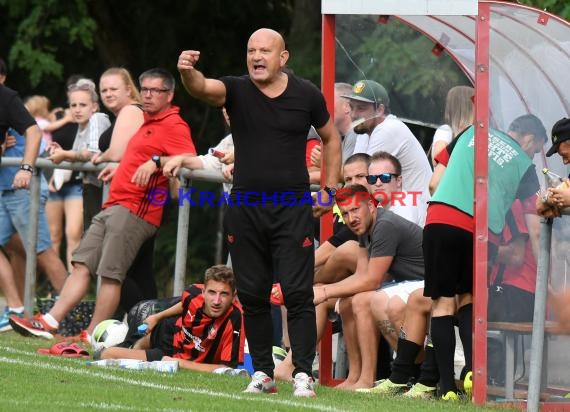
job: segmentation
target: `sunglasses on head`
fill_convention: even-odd
[[[379,178],[382,183],[390,183],[392,179],[392,177],[396,177],[400,176],[394,173],[381,173],[383,174],[374,175],[370,175],[366,176],[366,179],[369,185],[370,183],[371,185],[376,183]]]

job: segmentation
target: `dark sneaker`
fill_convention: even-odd
[[[258,371],[253,374],[252,379],[248,386],[243,392],[246,393],[262,393],[277,394],[277,388],[275,384],[275,381],[263,372]]]
[[[55,334],[57,333],[57,328],[50,327],[45,321],[42,314],[38,314],[33,317],[27,319],[12,315],[8,320],[14,331],[24,336],[30,336],[41,337],[47,339],[53,339]]]
[[[313,378],[309,376],[304,372],[300,372],[295,375],[293,382],[293,396],[298,397],[315,397],[316,395],[314,388],[315,384]]]

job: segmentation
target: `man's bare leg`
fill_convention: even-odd
[[[40,270],[45,273],[51,284],[57,292],[61,292],[63,286],[68,276],[67,270],[63,262],[56,254],[52,248],[49,248],[37,255],[37,260]]]
[[[99,322],[111,318],[116,311],[119,305],[121,289],[121,284],[119,281],[101,276],[101,284],[96,299],[94,313],[87,330],[90,335]]]
[[[326,326],[326,322],[328,321],[328,314],[330,310],[334,310],[334,303],[337,299],[329,299],[315,307],[316,316],[317,338],[317,344],[320,342]],[[290,350],[284,360],[274,368],[274,377],[276,380],[291,381],[294,368],[292,361],[292,351]]]
[[[345,343],[349,367],[349,372],[347,377],[344,382],[336,386],[336,388],[343,389],[351,389],[352,385],[357,382],[361,374],[362,362],[361,354],[359,349],[356,324],[356,320],[354,316],[352,305],[352,297],[350,298],[343,298],[340,302],[340,312],[342,320],[343,330],[343,338]]]
[[[378,328],[392,349],[396,351],[398,336],[398,332],[389,319],[388,312],[389,296],[384,292],[378,291],[370,298],[370,308],[372,317],[376,323],[376,328]]]
[[[314,284],[321,283],[329,284],[337,282],[354,273],[356,269],[356,258],[358,254],[358,243],[355,241],[347,241],[336,249],[321,268],[315,272]]]
[[[9,260],[6,257],[2,251],[0,251],[0,288],[4,295],[6,302],[7,306],[11,308],[18,308],[23,306],[23,300],[18,290],[14,276],[13,270]]]
[[[49,313],[56,321],[61,322],[65,317],[83,298],[87,292],[91,279],[90,272],[86,265],[76,262],[72,273],[65,282],[61,290],[60,296]]]
[[[347,389],[369,388],[373,386],[376,374],[378,355],[378,351],[380,332],[371,313],[371,302],[373,297],[379,293],[375,291],[358,293],[352,299],[352,305],[355,321],[359,351],[361,358],[361,371],[357,381],[350,385]]]

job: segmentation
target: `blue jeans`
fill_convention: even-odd
[[[0,246],[5,246],[8,241],[16,232],[19,233],[25,248],[28,250],[28,237],[30,218],[30,194],[29,190],[23,189],[7,190],[0,191]],[[51,239],[47,219],[45,213],[45,205],[47,197],[47,193],[42,192],[40,198],[37,246],[36,250],[38,254],[46,250],[51,247]]]

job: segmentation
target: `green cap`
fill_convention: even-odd
[[[354,84],[351,94],[341,96],[346,98],[375,104],[382,104],[389,107],[389,99],[388,94],[385,88],[380,84],[374,81],[370,80],[361,80]]]

